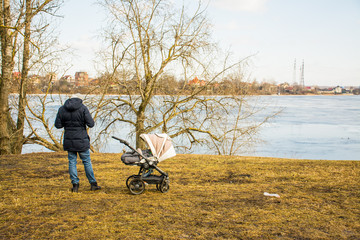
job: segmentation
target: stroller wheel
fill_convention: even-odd
[[[145,185],[144,181],[138,178],[135,178],[131,180],[129,184],[129,187],[128,187],[131,193],[135,195],[138,195],[144,192],[145,188]]]
[[[164,193],[168,192],[169,188],[169,182],[166,180],[164,180],[160,183],[162,184],[157,184],[157,189],[163,193]]]
[[[128,177],[126,181],[126,185],[128,189],[129,187],[129,183],[131,180],[136,178],[140,176],[138,175],[132,175]]]

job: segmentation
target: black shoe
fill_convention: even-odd
[[[77,193],[79,188],[79,184],[73,184],[72,192],[76,192]]]
[[[91,189],[89,190],[94,191],[99,190],[102,188],[96,184],[98,183],[96,182],[92,183],[91,184]]]

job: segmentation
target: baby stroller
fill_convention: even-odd
[[[160,162],[164,160],[172,157],[176,155],[176,153],[171,141],[170,137],[166,134],[141,134],[140,137],[146,142],[150,149],[143,150],[132,148],[128,142],[122,139],[118,138],[114,136],[112,137],[132,150],[132,151],[124,153],[121,157],[122,162],[127,165],[140,166],[140,169],[137,175],[132,175],[128,177],[126,181],[126,185],[132,194],[138,195],[144,192],[146,183],[149,184],[156,184],[157,189],[163,193],[167,192],[169,189],[169,182],[170,184],[169,175],[163,171],[156,165]],[[161,174],[159,175],[152,174],[155,169]]]

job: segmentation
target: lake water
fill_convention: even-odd
[[[260,133],[260,137],[263,141],[256,146],[251,152],[242,155],[288,158],[311,159],[342,160],[360,160],[360,96],[263,96],[264,100],[271,103],[269,109],[283,108],[283,112],[270,123],[265,126]],[[118,142],[110,140],[102,149],[101,152],[121,152],[122,148]],[[35,145],[26,145],[23,149],[23,153],[43,151],[47,150]],[[202,154],[209,153],[202,148],[194,149],[192,153],[197,153]],[[54,114],[59,106],[59,104],[52,104],[53,111],[50,121],[53,121]],[[120,137],[126,136],[126,129]]]
[[[260,156],[311,159],[344,160],[360,160],[360,96],[271,96],[279,106],[284,107],[282,114],[270,125],[263,129],[261,135],[265,142],[256,148],[255,155]]]

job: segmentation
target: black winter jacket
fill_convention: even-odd
[[[69,151],[79,152],[88,150],[90,147],[90,139],[88,135],[86,130],[86,126],[92,128],[94,125],[94,121],[87,107],[83,104],[81,99],[77,98],[72,98],[65,101],[64,105],[59,108],[56,118],[55,123],[55,127],[59,129],[64,127],[65,129],[63,145],[64,150]]]

